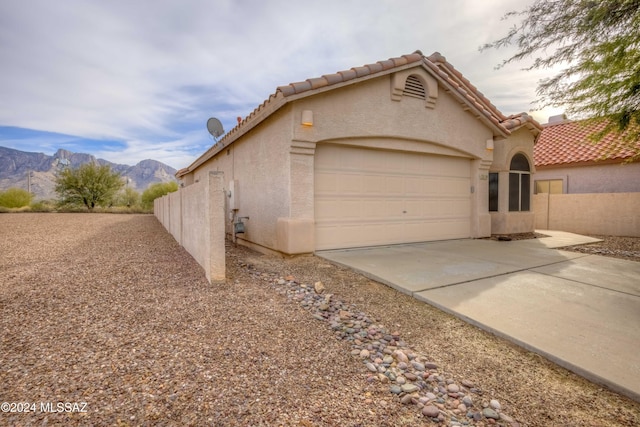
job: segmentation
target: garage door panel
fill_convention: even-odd
[[[359,175],[349,174],[340,174],[339,177],[338,191],[342,193],[351,194],[359,194],[362,192],[363,180],[363,176]]]
[[[385,218],[396,216],[402,212],[403,208],[403,204],[401,200],[385,199],[373,200],[363,201],[364,206],[363,213],[364,213],[363,218],[366,216]]]
[[[407,177],[405,180],[405,194],[412,196],[422,196],[430,194],[436,194],[438,191],[438,179],[434,177]]]
[[[361,201],[356,199],[357,200],[346,200],[338,201],[335,208],[334,217],[337,219],[342,219],[342,218],[346,220],[351,219],[357,219],[362,216]]]
[[[315,203],[315,215],[319,218],[323,218],[323,221],[331,221],[337,219],[336,215],[339,211],[339,204],[337,201],[323,200],[317,200]]]
[[[404,190],[404,181],[405,181],[404,177],[398,176],[388,176],[385,180],[384,194],[402,194]]]
[[[321,217],[327,221],[337,221],[360,218],[362,215],[362,210],[361,208],[362,204],[360,200],[341,199],[339,200],[324,200],[317,202],[315,207],[316,211],[316,215]]]
[[[326,172],[316,172],[315,177],[315,190],[316,194],[335,193],[338,191],[338,175]]]
[[[452,200],[445,203],[440,204],[441,208],[440,212],[442,217],[464,218],[468,219],[469,215],[470,205],[467,201],[456,201]]]
[[[432,210],[428,209],[428,202],[421,200],[407,200],[404,205],[406,214],[404,214],[408,217],[427,217],[432,214]]]
[[[318,250],[470,237],[470,163],[468,159],[400,152],[373,150],[327,144],[317,146],[315,160],[315,200],[316,246]]]
[[[439,194],[446,195],[455,195],[464,193],[468,194],[470,189],[469,184],[469,180],[450,179],[446,180],[441,178],[438,185],[438,190]]]
[[[363,189],[362,189],[364,193],[373,195],[378,194],[384,194],[383,190],[386,185],[385,180],[386,182],[386,177],[382,175],[375,175],[371,174],[366,176],[364,182],[366,183]]]
[[[450,157],[442,156],[431,156],[434,157],[438,157],[438,160],[435,172],[436,172],[438,176],[445,177],[454,177],[469,176],[469,166],[468,162],[460,162],[459,158]]]

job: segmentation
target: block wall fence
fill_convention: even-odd
[[[217,283],[224,282],[226,277],[225,252],[225,196],[223,174],[218,172],[210,172],[207,178],[159,198],[154,201],[154,215],[167,230],[203,268],[209,283]]]
[[[565,231],[581,234],[640,237],[640,192],[632,193],[596,193],[574,194],[537,194],[533,196],[533,208],[535,215],[535,229],[541,229]]]

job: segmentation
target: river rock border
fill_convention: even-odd
[[[402,404],[415,406],[424,416],[437,423],[443,423],[448,426],[476,426],[493,425],[520,427],[519,423],[502,411],[502,406],[498,400],[485,397],[481,388],[468,379],[456,380],[452,375],[442,371],[427,357],[414,351],[402,338],[399,332],[389,330],[367,314],[356,310],[355,304],[346,304],[334,295],[326,292],[324,285],[319,281],[312,285],[298,282],[294,276],[281,277],[275,274],[260,272],[245,264],[241,265],[253,275],[273,286],[278,292],[307,309],[316,320],[326,323],[333,331],[337,338],[349,342],[352,348],[351,355],[362,360],[364,370],[368,373],[367,381],[388,384],[390,393]]]

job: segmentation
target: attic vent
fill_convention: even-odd
[[[418,77],[414,75],[410,75],[406,80],[404,89],[402,94],[404,95],[421,99],[426,99],[425,89],[422,83]]]

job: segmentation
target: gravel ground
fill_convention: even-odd
[[[640,261],[640,238],[636,237],[622,237],[591,235],[591,236],[602,240],[602,242],[568,247],[562,249],[585,253],[612,257],[634,261]]]
[[[232,246],[228,248],[226,284],[208,285],[202,270],[151,215],[37,214],[0,214],[0,331],[0,402],[27,402],[30,413],[0,413],[0,425],[48,425],[375,426],[468,425],[543,426],[640,426],[640,404],[591,383],[535,355],[394,290],[312,256],[283,259]],[[408,367],[404,376],[423,375],[414,382],[429,385],[437,399],[426,401],[423,393],[390,393],[391,382],[381,381],[381,366],[397,373],[401,353],[427,367],[424,372]],[[394,360],[390,365],[373,359],[382,342]],[[438,424],[421,412],[428,406],[435,407],[442,421]],[[466,416],[480,413],[494,408],[500,419]],[[345,329],[362,331],[361,341]],[[321,294],[314,292],[315,282],[322,281]],[[378,372],[372,373],[364,362],[374,364]],[[24,404],[11,408],[25,411]],[[316,308],[328,301],[322,312]]]

